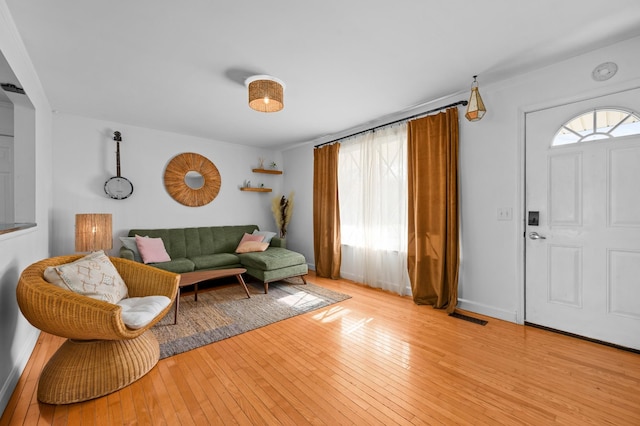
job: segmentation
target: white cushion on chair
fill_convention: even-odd
[[[131,329],[138,329],[143,327],[156,317],[157,315],[171,303],[171,299],[165,296],[159,296],[136,297],[128,298],[120,300],[117,304],[122,308],[121,316],[124,323]]]

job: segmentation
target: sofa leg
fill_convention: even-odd
[[[264,290],[265,294],[268,294],[268,282],[264,282]],[[307,282],[304,275],[300,275],[299,277],[300,277],[305,285],[307,284]]]

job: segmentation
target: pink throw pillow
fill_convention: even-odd
[[[235,252],[239,252],[240,247],[244,244],[242,243],[251,242],[261,242],[264,240],[264,236],[260,235],[244,233],[244,234],[238,245]]]
[[[158,238],[142,237],[138,235],[135,235],[136,244],[140,253],[142,259],[145,264],[151,263],[166,262],[171,260],[166,250],[162,239]]]
[[[245,233],[244,234],[239,243],[238,248],[242,243],[252,241],[258,242],[262,242],[264,240],[264,236],[260,235],[257,235]]]
[[[264,251],[268,248],[269,244],[265,242],[251,241],[246,241],[240,243],[236,250],[236,253],[240,253],[259,252]]]

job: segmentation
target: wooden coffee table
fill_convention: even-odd
[[[175,303],[174,324],[177,324],[177,318],[179,307],[179,303],[181,288],[190,285],[194,285],[194,299],[197,303],[198,289],[198,284],[201,282],[228,277],[235,276],[240,284],[244,289],[249,299],[250,295],[247,287],[241,275],[247,271],[243,268],[232,268],[230,269],[206,270],[190,272],[180,274],[180,281]]]

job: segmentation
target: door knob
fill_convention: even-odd
[[[538,234],[537,232],[532,232],[529,234],[529,238],[533,240],[544,239],[546,239],[546,237]]]

